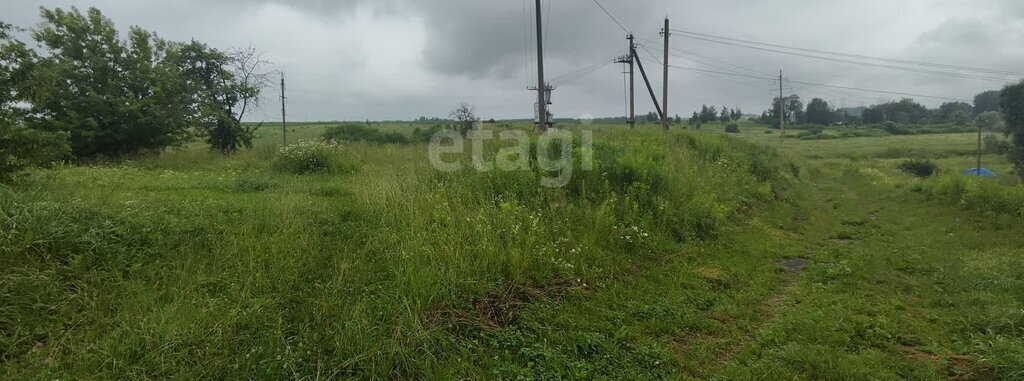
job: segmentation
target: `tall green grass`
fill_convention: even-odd
[[[943,176],[923,182],[920,188],[929,196],[966,209],[981,212],[991,216],[1002,215],[1008,215],[1017,218],[1024,218],[1024,188],[1017,186],[1007,186],[993,182],[989,179],[957,174]]]
[[[229,158],[191,150],[116,166],[68,167],[36,172],[20,183],[0,189],[0,358],[5,376],[16,378],[340,378],[419,378],[446,375],[460,350],[451,336],[463,331],[507,323],[512,308],[532,295],[560,292],[615,275],[637,263],[648,263],[693,241],[709,240],[739,216],[782,195],[796,173],[770,150],[711,135],[666,135],[660,132],[614,130],[597,133],[594,171],[577,170],[568,186],[556,189],[539,187],[539,179],[548,174],[534,163],[525,171],[439,173],[429,166],[426,145],[345,145],[343,159],[360,164],[355,171],[281,171],[277,149],[270,146]]]

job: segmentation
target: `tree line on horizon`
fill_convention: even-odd
[[[805,106],[798,95],[794,94],[782,99],[775,97],[771,109],[764,110],[757,122],[779,128],[779,105],[782,101],[783,119],[789,124],[804,124],[823,125],[842,124],[847,125],[880,124],[891,122],[908,125],[925,124],[945,124],[966,125],[985,112],[1000,112],[1000,90],[982,92],[974,97],[974,104],[957,101],[944,103],[935,109],[931,109],[910,98],[887,102],[864,107],[837,108],[821,98],[814,98]]]

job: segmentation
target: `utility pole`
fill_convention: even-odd
[[[784,137],[785,133],[785,107],[783,93],[783,73],[780,69],[779,82],[779,110],[780,124],[781,134],[780,136]]]
[[[538,84],[537,88],[538,94],[538,131],[543,134],[547,131],[547,101],[545,96],[546,86],[544,75],[543,40],[541,5],[541,0],[535,0],[536,12],[537,45],[538,75]]]
[[[977,162],[977,166],[976,168],[978,177],[982,177],[982,130],[981,125],[982,124],[978,123],[978,139]]]
[[[635,54],[635,49],[634,36],[630,34],[626,36],[629,43],[629,55],[616,59],[616,63],[629,64],[629,80],[629,101],[627,121],[631,128],[635,128],[636,123],[635,116],[635,82],[634,80],[635,74],[634,70],[635,62],[633,58]]]
[[[634,76],[633,51],[637,49],[636,43],[633,42],[633,36],[632,32],[628,38],[630,41],[630,128],[637,128],[637,114],[636,91],[634,87],[635,82],[633,80]]]
[[[665,131],[669,130],[668,113],[669,79],[669,51],[670,23],[668,17],[666,17],[664,27],[662,33],[664,37],[664,59],[663,64],[664,68],[663,79],[663,95],[662,104],[663,108],[662,117],[662,126]]]
[[[646,86],[648,90],[653,103],[659,116],[664,118],[664,114],[651,84],[645,70],[639,57],[636,53],[635,48],[631,52],[633,59],[636,63],[645,82]]]
[[[282,126],[282,134],[283,144],[287,146],[287,129],[286,108],[285,85],[284,71],[281,74],[281,104]]]

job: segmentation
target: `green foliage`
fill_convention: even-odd
[[[824,100],[820,98],[814,98],[807,104],[806,119],[807,123],[822,125],[828,125],[833,123],[835,114],[831,106]]]
[[[195,41],[188,43],[168,42],[141,28],[131,27],[123,40],[112,21],[94,7],[83,13],[73,6],[70,10],[41,8],[42,21],[32,35],[38,44],[39,52],[19,46],[18,66],[22,73],[12,77],[18,99],[29,106],[28,115],[21,124],[33,130],[65,133],[72,156],[80,159],[115,158],[183,146],[198,134],[203,136],[212,149],[225,153],[251,147],[255,128],[241,124],[245,112],[258,102],[263,75],[255,71],[261,62],[251,49],[227,54]],[[4,43],[4,50],[9,53],[15,45]]]
[[[741,132],[738,124],[734,123],[729,123],[731,124],[726,125],[725,130],[726,133],[730,133],[737,134]]]
[[[998,112],[989,111],[979,115],[975,121],[976,127],[983,131],[994,132],[1002,132],[1005,127],[1002,117]]]
[[[882,126],[883,130],[892,135],[909,135],[914,133],[908,129],[901,126],[897,123],[892,121],[886,121]]]
[[[46,167],[68,156],[70,152],[66,142],[66,138],[63,134],[46,132],[28,128],[12,126],[10,122],[0,119],[0,181],[7,180],[22,170],[33,167]]]
[[[984,147],[985,152],[996,154],[1003,155],[1007,154],[1012,148],[1010,142],[995,135],[990,134],[985,136],[983,141]]]
[[[278,148],[273,160],[273,168],[279,172],[298,175],[321,173],[342,174],[354,172],[357,168],[353,159],[344,154],[344,148],[340,143],[324,140],[306,140]]]
[[[167,59],[182,72],[182,77],[187,79],[185,83],[187,92],[194,95],[195,114],[191,115],[194,124],[212,150],[226,154],[251,147],[258,125],[246,125],[242,121],[248,111],[258,105],[261,91],[266,82],[266,76],[258,71],[263,62],[253,49],[235,50],[228,54],[195,41],[185,44],[175,44]]]
[[[992,91],[986,91],[975,96],[973,108],[974,114],[976,116],[980,115],[986,112],[1000,112],[1000,96],[1001,92],[997,90]]]
[[[65,135],[41,130],[26,126],[26,112],[15,103],[24,100],[22,92],[31,72],[32,62],[32,53],[19,41],[13,39],[9,34],[10,26],[0,22],[0,181],[7,180],[25,168],[45,166],[68,156],[68,148]]]
[[[712,106],[702,105],[702,108],[699,114],[700,122],[705,123],[712,123],[718,121],[718,113],[716,107]]]
[[[923,183],[923,190],[928,195],[964,209],[981,211],[991,215],[1000,215],[1004,214],[1019,218],[1024,218],[1024,189],[1017,187],[1008,187],[974,176],[950,175],[935,178]]]
[[[324,139],[339,142],[349,141],[350,142],[366,142],[382,144],[408,144],[410,141],[405,135],[395,132],[386,133],[373,128],[358,124],[346,124],[327,128],[321,137]],[[414,134],[417,141],[428,141],[433,134],[426,136],[428,132],[420,130]]]
[[[1011,161],[1016,167],[1019,174],[1024,178],[1024,82],[1014,85],[1008,86],[1001,92],[1001,108],[1006,124],[1006,134],[1011,137],[1012,148],[1009,155]]]
[[[973,106],[971,104],[964,102],[947,102],[942,104],[937,111],[937,115],[932,122],[947,123],[952,123],[958,125],[965,125],[971,120],[974,114]]]
[[[153,34],[136,27],[131,29],[126,40],[120,39],[112,21],[102,15],[98,9],[91,8],[84,14],[73,8],[69,11],[43,8],[41,12],[42,22],[33,35],[45,51],[37,57],[27,91],[33,114],[46,116],[33,122],[43,130],[68,132],[71,151],[76,157],[119,156],[181,145],[191,138],[190,112],[192,94],[183,90],[181,72],[165,58],[173,47]]]
[[[937,173],[939,169],[935,163],[930,160],[911,159],[911,160],[902,161],[897,166],[898,169],[902,171],[922,178],[929,177]]]
[[[892,102],[871,106],[864,110],[863,117],[864,123],[873,124],[884,123],[890,121],[901,124],[917,124],[926,121],[929,115],[928,109],[924,106],[916,102],[912,99],[907,98],[896,102]]]

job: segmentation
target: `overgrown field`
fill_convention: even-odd
[[[401,145],[366,142],[314,143],[326,126],[304,125],[289,131],[290,147],[278,147],[279,129],[266,127],[254,150],[227,157],[197,147],[117,164],[67,167],[34,172],[0,191],[0,374],[12,379],[313,379],[353,377],[364,379],[1018,379],[1024,376],[1024,270],[1021,188],[998,155],[985,156],[990,168],[1007,173],[992,182],[957,175],[973,164],[971,134],[896,136],[820,140],[780,139],[775,132],[744,125],[740,134],[723,134],[720,126],[705,126],[701,132],[594,126],[594,170],[576,170],[567,186],[551,190],[538,184],[549,173],[537,167],[514,172],[436,171],[410,125],[390,124],[379,135],[352,128],[339,134],[397,142],[394,131],[412,136]],[[911,159],[934,159],[939,175],[922,179],[898,170],[900,162]],[[485,148],[490,158],[505,146],[493,142]],[[576,161],[588,148],[575,140]]]
[[[36,173],[1,191],[0,220],[3,273],[0,277],[0,353],[7,376],[15,378],[290,378],[296,376],[422,377],[428,375],[479,375],[493,366],[487,358],[469,361],[463,355],[494,329],[512,323],[518,305],[537,298],[582,297],[609,282],[693,243],[711,240],[754,208],[774,201],[794,179],[790,169],[769,150],[716,137],[616,130],[597,134],[595,171],[577,171],[568,187],[553,190],[539,186],[542,170],[439,173],[429,166],[426,145],[304,144],[283,149],[274,146],[270,131],[257,150],[228,158],[196,149],[114,165],[67,167]],[[622,337],[622,357],[649,358],[654,349],[629,337]],[[319,132],[303,127],[292,139],[311,138]]]

